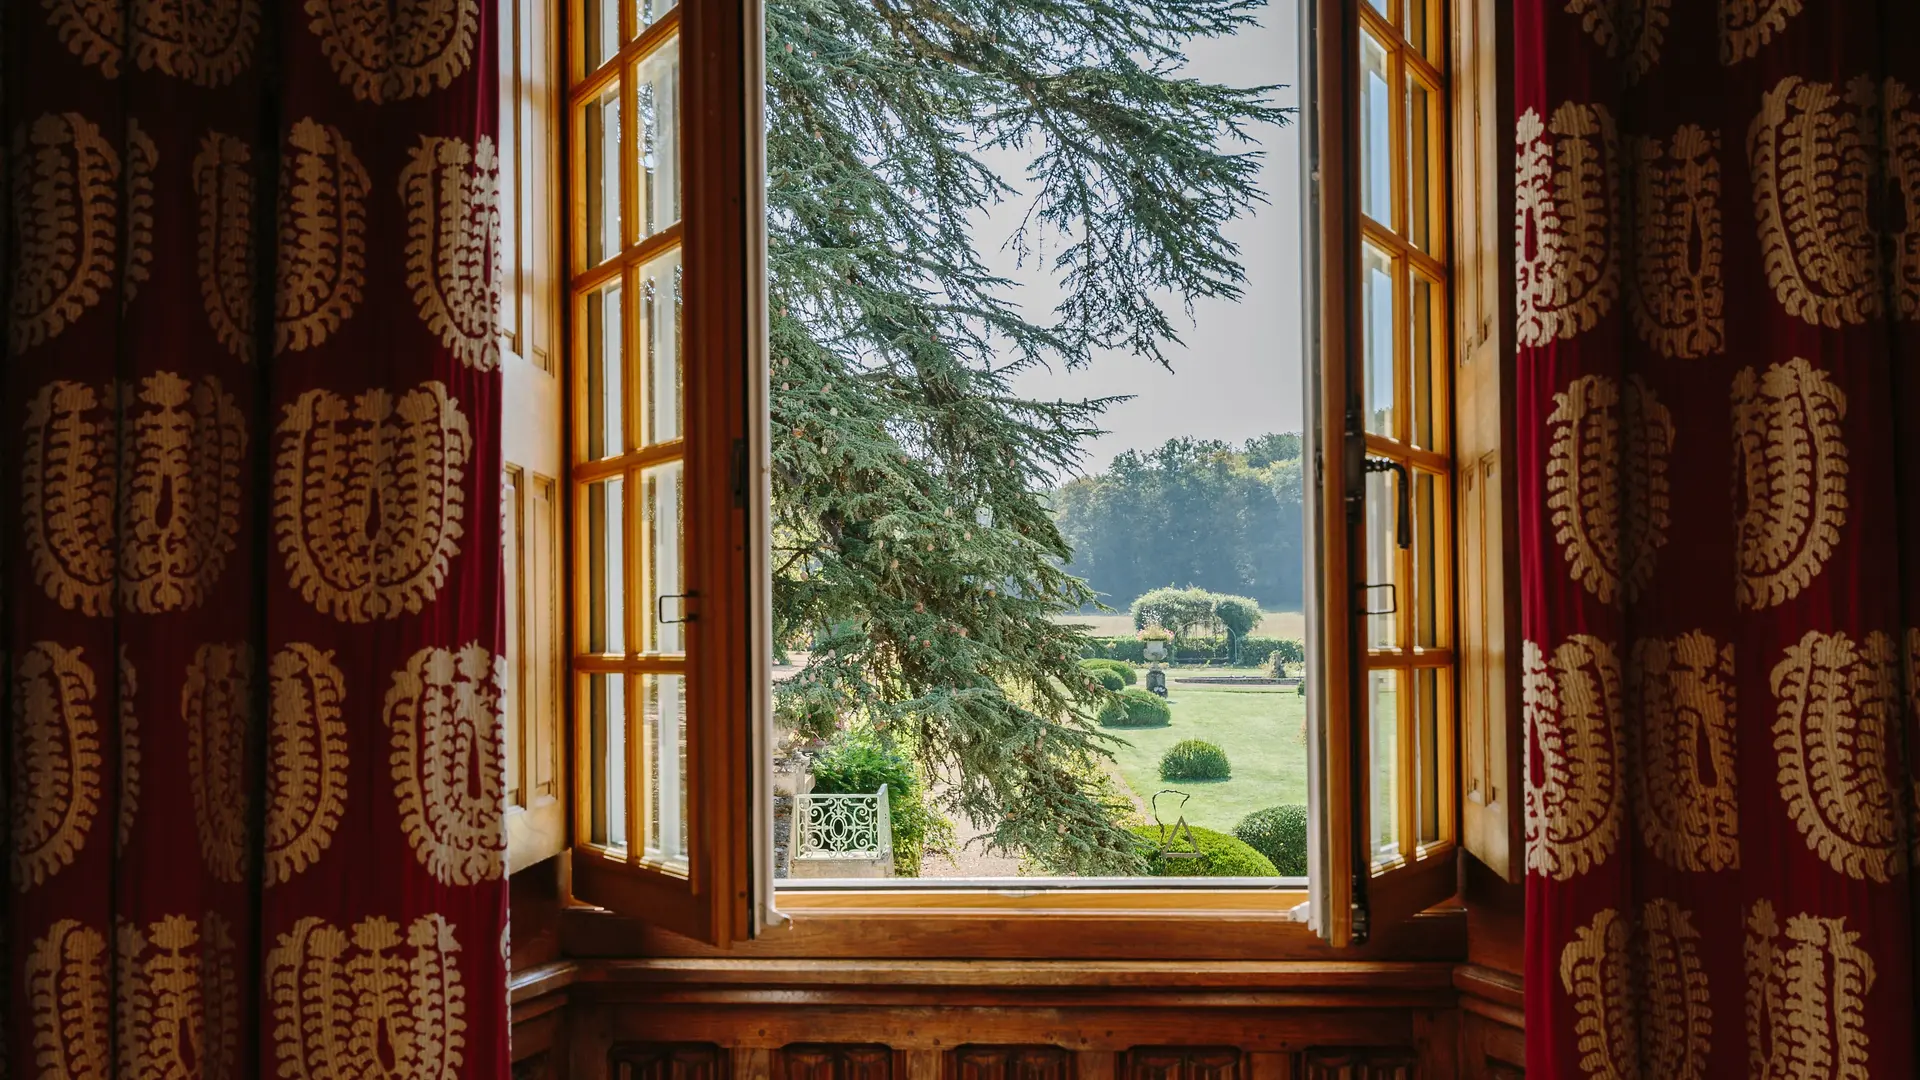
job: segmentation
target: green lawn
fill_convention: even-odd
[[[1150,803],[1155,792],[1171,786],[1190,795],[1183,812],[1190,824],[1228,832],[1249,812],[1280,804],[1306,802],[1306,748],[1300,737],[1306,700],[1291,688],[1182,685],[1175,680],[1184,675],[1205,673],[1206,668],[1169,670],[1169,699],[1173,721],[1166,727],[1107,729],[1130,743],[1116,749],[1115,757],[1123,778],[1143,802]],[[1165,783],[1158,778],[1158,763],[1164,751],[1178,741],[1197,737],[1222,747],[1233,766],[1232,778],[1226,781]],[[1161,811],[1171,824],[1179,799],[1169,795],[1160,801]]]

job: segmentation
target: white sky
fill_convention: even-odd
[[[1255,148],[1266,151],[1258,183],[1269,201],[1226,226],[1223,234],[1238,244],[1246,278],[1242,301],[1203,300],[1195,304],[1192,325],[1174,302],[1166,305],[1184,344],[1167,348],[1173,371],[1122,351],[1098,355],[1090,366],[1071,373],[1061,367],[1024,373],[1014,387],[1026,397],[1075,399],[1130,394],[1135,398],[1108,409],[1101,424],[1109,433],[1089,443],[1085,469],[1099,472],[1122,450],[1150,448],[1177,436],[1216,438],[1236,443],[1261,433],[1300,430],[1301,400],[1299,135],[1296,126],[1254,128]],[[1186,74],[1231,86],[1287,83],[1275,100],[1282,106],[1298,106],[1297,0],[1270,0],[1257,25],[1230,38],[1201,40],[1190,45]],[[1019,283],[1013,298],[1043,322],[1061,295],[1046,270],[1052,252],[1038,249],[1022,266],[1005,246],[1027,208],[1026,200],[1012,199],[980,212],[975,234],[988,268]],[[991,160],[1016,187],[1025,175],[1019,155],[1002,154]]]

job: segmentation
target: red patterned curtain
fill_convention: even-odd
[[[1920,6],[1906,0],[1518,0],[1515,7],[1518,408],[1526,758],[1528,1076],[1542,1078],[1887,1078],[1916,1076],[1915,893],[1911,876],[1920,627]]]
[[[499,477],[495,6],[474,0],[44,0],[6,5],[7,355],[0,412],[0,511],[8,706],[5,1064],[13,1077],[462,1078],[506,1075]]]

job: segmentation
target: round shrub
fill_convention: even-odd
[[[1229,759],[1222,749],[1215,745],[1201,740],[1189,739],[1177,743],[1165,752],[1159,764],[1159,775],[1163,781],[1222,780],[1231,778],[1231,768]]]
[[[1253,812],[1234,827],[1233,835],[1251,846],[1271,861],[1282,876],[1306,876],[1307,870],[1308,819],[1305,805],[1281,805]]]
[[[1131,831],[1145,842],[1143,854],[1148,860],[1150,875],[1169,877],[1279,877],[1279,872],[1268,858],[1244,842],[1232,836],[1205,828],[1191,827],[1193,844],[1188,844],[1186,833],[1169,830],[1164,839],[1159,825],[1135,826]],[[1181,858],[1176,855],[1196,849],[1200,852],[1198,858]],[[1177,856],[1168,858],[1169,851]]]
[[[1164,701],[1150,691],[1130,687],[1108,701],[1100,710],[1099,720],[1103,725],[1117,727],[1143,727],[1162,726],[1170,723],[1170,709]]]
[[[1090,671],[1108,670],[1120,678],[1123,686],[1133,686],[1137,681],[1137,675],[1133,665],[1122,660],[1094,658],[1080,661],[1081,667]]]
[[[921,784],[917,766],[891,746],[866,731],[847,731],[836,735],[810,765],[816,794],[873,794],[884,784],[888,787],[896,875],[917,878],[930,841],[939,841],[944,830],[950,828],[931,806]]]
[[[1087,670],[1093,679],[1109,691],[1117,693],[1125,688],[1125,681],[1117,672],[1106,668],[1088,668]]]

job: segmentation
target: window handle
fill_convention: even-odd
[[[1366,458],[1364,465],[1365,472],[1374,473],[1391,471],[1396,474],[1397,482],[1396,534],[1398,547],[1403,550],[1411,548],[1412,542],[1411,503],[1410,480],[1407,467],[1402,463],[1383,458],[1370,456]]]
[[[669,625],[693,622],[696,618],[696,614],[684,612],[684,601],[698,596],[697,592],[690,591],[685,593],[675,594],[664,594],[656,598],[655,605],[656,623],[663,625]],[[665,602],[674,599],[682,600],[682,618],[668,619],[665,614]]]

